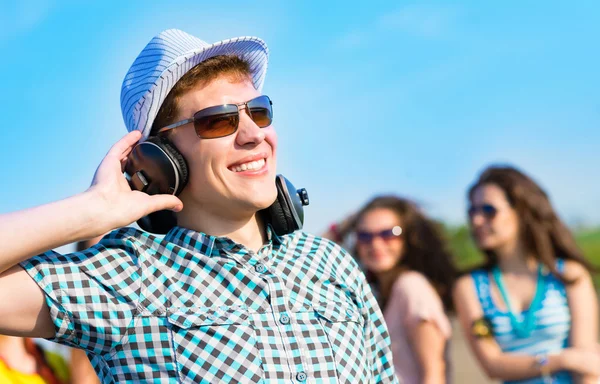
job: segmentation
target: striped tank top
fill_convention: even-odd
[[[513,329],[508,312],[499,310],[491,298],[490,287],[490,272],[483,270],[476,270],[471,273],[479,300],[485,317],[491,322],[495,339],[504,353],[518,353],[534,356],[538,354],[557,352],[568,347],[571,318],[567,300],[565,285],[551,273],[545,272],[543,276],[545,280],[545,290],[541,305],[534,315],[534,321],[535,325],[530,335],[526,337],[519,337]],[[565,384],[574,382],[570,373],[564,371],[553,374],[553,383]],[[505,383],[532,384],[543,384],[543,379],[540,377],[531,379],[505,382]],[[556,267],[561,274],[564,268],[564,260],[558,259]],[[529,309],[515,315],[518,321],[522,322]]]

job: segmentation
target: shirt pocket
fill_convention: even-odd
[[[354,378],[353,382],[357,383],[368,382],[370,367],[370,356],[365,346],[365,320],[360,310],[355,306],[345,303],[332,302],[330,303],[322,303],[314,308],[318,318],[332,347],[337,366],[339,378],[344,382],[349,378]]]
[[[261,383],[264,376],[260,352],[257,347],[256,334],[250,315],[246,309],[238,307],[219,307],[212,309],[205,308],[175,312],[168,315],[168,320],[171,325],[173,345],[175,350],[177,366],[182,382],[187,383],[218,383],[222,382]]]

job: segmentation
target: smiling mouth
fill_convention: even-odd
[[[229,167],[229,171],[230,170],[234,172],[255,171],[260,169],[264,167],[266,163],[266,158],[261,158],[263,159],[256,160],[241,164]]]

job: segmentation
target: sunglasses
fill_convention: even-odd
[[[376,238],[380,238],[385,241],[389,241],[393,239],[399,238],[402,233],[402,228],[399,226],[394,226],[393,228],[377,232],[357,231],[356,234],[356,238],[357,242],[364,244],[370,244]]]
[[[226,104],[209,107],[201,110],[195,113],[192,118],[186,119],[161,128],[159,133],[193,122],[196,134],[199,138],[206,139],[210,139],[224,137],[232,134],[236,132],[239,126],[240,114],[239,110],[242,105],[248,115],[258,127],[263,128],[271,125],[273,117],[272,102],[267,95],[263,95],[243,103],[235,104]]]
[[[489,220],[493,219],[496,215],[498,211],[497,208],[492,205],[488,204],[482,204],[484,205],[476,206],[470,206],[468,210],[468,215],[470,219],[473,219],[475,215],[480,214],[485,218]]]

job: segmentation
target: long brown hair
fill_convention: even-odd
[[[514,167],[493,165],[485,169],[468,191],[469,200],[471,201],[475,192],[480,186],[492,184],[503,190],[509,203],[516,212],[520,222],[520,235],[527,252],[533,255],[538,261],[542,263],[556,276],[566,283],[571,283],[558,273],[555,264],[555,259],[566,259],[575,261],[583,265],[590,273],[597,270],[584,257],[571,232],[558,216],[555,211],[546,192],[528,176]],[[493,250],[484,250],[486,261],[482,268],[490,269],[497,264],[497,256]]]
[[[452,255],[448,249],[439,224],[425,216],[416,203],[404,198],[391,195],[377,196],[371,200],[344,226],[342,236],[354,232],[359,222],[366,213],[375,209],[386,209],[395,213],[402,222],[402,234],[405,243],[403,254],[394,270],[397,274],[396,279],[403,271],[410,270],[419,272],[425,276],[435,288],[443,303],[444,307],[447,311],[453,310],[453,306],[451,294],[453,284],[457,276],[457,270],[454,264]],[[384,308],[391,292],[379,292],[381,304]],[[376,277],[367,271],[366,275],[370,282],[377,285]],[[355,248],[352,253],[357,256],[357,249]]]

